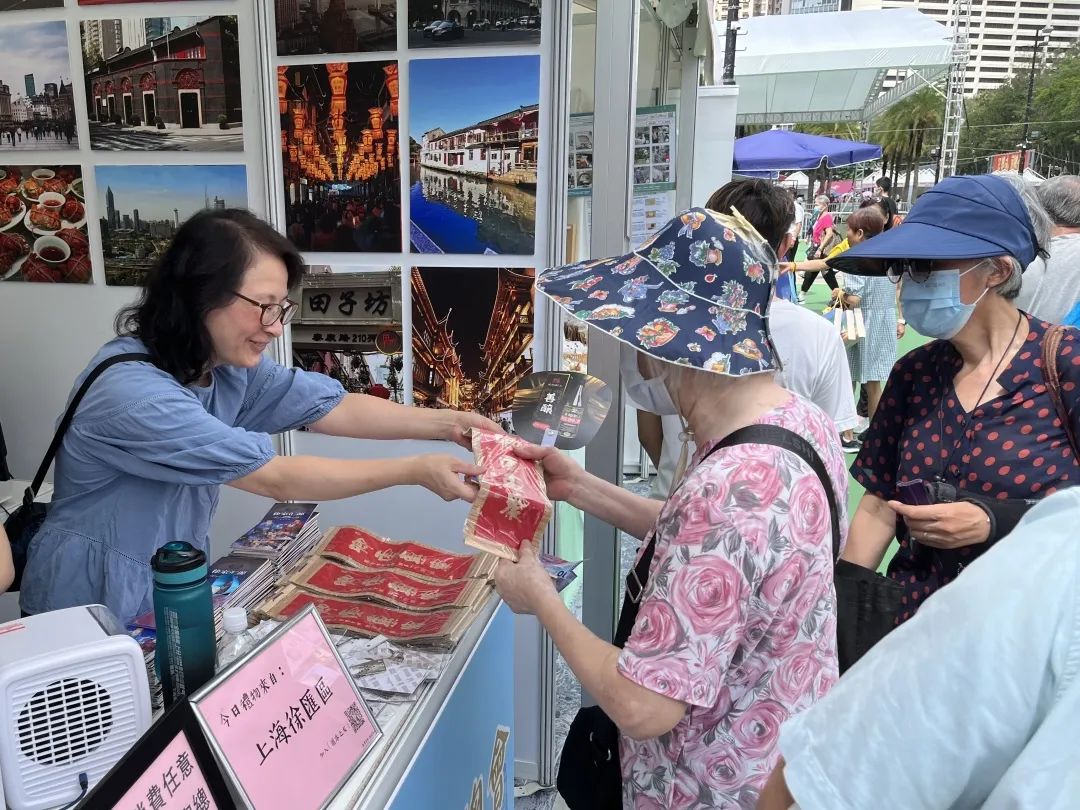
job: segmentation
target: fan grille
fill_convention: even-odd
[[[107,737],[113,725],[113,709],[111,695],[101,684],[85,679],[66,678],[52,682],[32,695],[22,708],[17,721],[17,731],[20,750],[28,758],[42,765],[64,765],[97,749]]]

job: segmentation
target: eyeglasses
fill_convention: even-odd
[[[234,291],[234,296],[262,309],[261,322],[263,326],[270,327],[280,321],[284,325],[291,321],[299,305],[295,302],[287,299],[282,303],[263,304],[255,300]]]
[[[901,260],[889,265],[886,271],[887,278],[894,284],[898,284],[902,277],[906,275],[913,281],[917,283],[923,283],[928,280],[934,268],[932,260]]]

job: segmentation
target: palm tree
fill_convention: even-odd
[[[892,170],[892,177],[894,184],[902,166],[905,171],[905,187],[911,200],[913,191],[918,179],[918,168],[924,157],[928,145],[936,142],[940,137],[943,123],[944,100],[934,87],[925,87],[889,108],[875,120],[870,130],[871,140],[882,146],[884,161]]]

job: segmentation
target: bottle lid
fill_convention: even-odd
[[[247,630],[249,625],[248,620],[248,614],[246,609],[241,607],[227,608],[223,613],[222,618],[224,630],[229,633],[238,634]]]
[[[151,560],[151,567],[158,582],[169,584],[185,584],[203,579],[207,576],[206,555],[186,541],[174,541],[165,544],[156,551]]]

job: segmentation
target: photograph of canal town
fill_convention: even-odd
[[[398,137],[399,83],[397,63],[378,61],[279,66],[277,72],[287,235],[301,250],[317,252],[401,252],[400,162]]]
[[[198,211],[203,210],[247,207],[246,167],[240,165],[125,165],[121,166],[97,166],[95,174],[99,203],[98,210],[105,213],[99,220],[107,285],[124,286],[139,286],[144,283],[147,272],[166,249],[181,224]]]
[[[408,48],[442,47],[454,45],[479,46],[496,44],[539,45],[541,33],[541,0],[408,0]]]
[[[330,54],[395,50],[397,33],[397,0],[290,0],[276,0],[274,4],[275,11],[277,51],[280,56],[326,53]]]
[[[411,282],[412,299],[413,403],[420,407],[447,408],[478,412],[498,421],[509,431],[511,407],[519,381],[533,371],[534,269],[517,268],[413,268]],[[476,313],[491,312],[490,319],[476,318]]]
[[[528,256],[534,255],[538,164],[539,77],[540,57],[529,56],[456,58],[410,61],[410,239],[415,252],[429,254],[494,254]]]
[[[66,25],[63,21],[20,24],[12,24],[6,16],[0,27],[0,150],[66,149],[78,147]]]
[[[244,148],[237,18],[233,16],[205,16],[201,17],[164,17],[85,20],[80,27],[86,101],[92,149],[112,151],[239,151]]]

